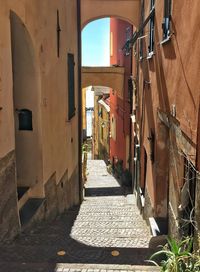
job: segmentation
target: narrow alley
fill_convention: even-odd
[[[200,73],[199,49],[200,41],[200,0],[186,1],[154,0],[0,0],[0,210],[0,272],[155,272],[159,270],[172,272],[176,266],[182,271],[200,272],[200,264]],[[178,246],[182,258],[176,256]],[[153,262],[147,262],[152,256]],[[164,255],[162,249],[168,250]]]
[[[128,189],[122,188],[112,175],[108,174],[104,161],[98,160],[89,160],[88,165],[89,173],[87,182],[85,186],[85,197],[81,206],[73,208],[65,213],[50,224],[47,222],[28,230],[17,237],[14,242],[6,245],[0,248],[0,271],[12,272],[57,271],[55,272],[80,271],[117,271],[121,270],[126,271],[156,271],[154,267],[142,266],[152,253],[152,250],[148,248],[151,237],[149,229],[139,213],[135,203],[134,195],[129,193]]]

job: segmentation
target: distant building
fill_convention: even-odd
[[[110,160],[113,165],[121,162],[124,170],[130,170],[130,161],[131,157],[130,148],[130,133],[131,129],[130,122],[130,112],[131,108],[129,90],[128,85],[128,81],[131,75],[131,52],[128,57],[124,55],[122,48],[130,35],[131,38],[133,30],[132,26],[128,23],[119,19],[115,18],[110,18],[110,64],[114,66],[124,67],[124,84],[122,89],[119,87],[115,89],[111,89],[110,94],[110,119],[111,123],[110,125],[111,129],[110,150]]]
[[[98,130],[99,136],[99,159],[103,159],[107,164],[110,160],[110,100],[108,96],[106,97],[103,96],[99,101],[98,99],[98,113],[99,119],[98,117],[98,122],[99,132]]]
[[[108,138],[110,134],[109,114],[109,105],[105,103],[103,97],[109,97],[110,92],[110,88],[106,87],[97,86],[93,86],[92,90],[94,91],[94,103],[93,124],[93,136],[92,140],[93,152],[93,158],[96,159],[101,159],[99,158],[105,159],[107,162],[109,158],[109,140]],[[105,156],[102,156],[102,152],[105,153]]]

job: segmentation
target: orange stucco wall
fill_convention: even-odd
[[[158,216],[167,216],[168,202],[168,188],[170,182],[178,182],[178,174],[175,180],[170,178],[170,174],[173,168],[179,169],[178,160],[172,156],[175,145],[179,147],[195,165],[195,151],[197,136],[197,128],[200,84],[199,79],[200,63],[198,55],[200,40],[199,30],[200,22],[199,16],[200,2],[197,0],[191,2],[185,1],[172,1],[171,22],[170,30],[171,36],[168,42],[161,44],[162,39],[162,29],[164,1],[155,1],[155,12],[154,53],[152,57],[148,59],[149,31],[149,24],[144,28],[143,47],[143,59],[139,61],[139,73],[134,73],[137,83],[137,96],[135,102],[136,116],[137,124],[140,130],[135,129],[139,139],[141,148],[145,148],[147,152],[147,171],[146,175],[147,191],[150,198],[153,213]],[[176,136],[176,140],[174,140],[170,131],[172,126],[168,126],[159,117],[159,112],[162,112],[169,116],[171,124],[176,124],[182,136]],[[151,148],[149,138],[152,129],[155,137],[155,143],[154,150],[155,156],[153,163],[150,158]],[[137,40],[137,54],[133,61],[134,69],[135,69],[141,43]],[[145,19],[150,11],[149,3],[145,0]],[[188,144],[182,144],[185,140]],[[175,185],[174,190],[177,190]],[[174,158],[174,164],[172,163]]]
[[[125,72],[124,75],[124,84],[122,90],[111,90],[110,95],[110,116],[114,116],[116,120],[116,140],[111,137],[110,142],[110,159],[112,163],[114,158],[118,160],[123,160],[123,165],[124,169],[128,168],[129,148],[127,144],[127,136],[130,136],[130,103],[128,95],[128,79],[131,74],[131,55],[125,56],[122,49],[126,41],[127,28],[129,28],[132,35],[132,26],[128,23],[119,19],[111,18],[110,23],[110,32],[113,38],[111,52],[110,61],[111,65],[118,65],[124,67]],[[112,125],[112,117],[111,119],[111,127]]]
[[[11,36],[10,25],[10,11],[13,11],[20,19],[23,23],[29,35],[32,42],[34,63],[38,84],[38,88],[32,91],[37,92],[38,102],[39,107],[38,111],[39,115],[39,155],[38,160],[41,160],[42,173],[40,177],[39,183],[45,183],[54,172],[56,172],[56,178],[59,182],[67,168],[69,178],[78,164],[78,135],[77,131],[78,125],[78,63],[77,54],[78,50],[77,45],[77,14],[76,1],[67,0],[51,1],[46,0],[42,1],[32,1],[24,0],[20,1],[10,0],[6,1],[0,0],[0,15],[1,19],[0,30],[1,41],[0,46],[0,107],[3,107],[0,111],[0,158],[2,158],[10,151],[15,149],[14,117],[13,110],[13,93]],[[75,58],[75,97],[76,115],[68,122],[68,89],[67,66],[67,53],[73,53]],[[57,57],[57,34],[56,30],[57,16],[57,10],[59,10],[60,24],[61,29],[60,36],[60,58]],[[39,191],[35,191],[36,196],[42,194],[41,187]],[[29,80],[27,75],[27,81]]]

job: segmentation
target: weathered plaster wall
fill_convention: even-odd
[[[54,183],[59,185],[67,172],[66,187],[77,187],[71,190],[65,191],[65,194],[73,194],[69,198],[69,204],[64,204],[62,193],[58,189],[60,202],[59,202],[57,211],[61,212],[64,206],[67,207],[78,203],[78,136],[78,79],[77,12],[76,1],[66,0],[52,1],[46,0],[42,1],[32,0],[34,1],[24,0],[20,1],[14,0],[0,0],[0,56],[0,155],[2,161],[8,153],[16,151],[15,129],[13,101],[13,79],[12,74],[13,70],[11,40],[10,17],[10,10],[18,16],[31,39],[33,52],[31,52],[35,70],[35,75],[27,69],[24,90],[27,89],[31,93],[30,98],[34,96],[34,99],[29,99],[27,107],[34,110],[34,116],[39,115],[32,121],[37,123],[38,141],[32,145],[32,152],[35,148],[39,149],[33,160],[38,163],[42,171],[35,173],[38,179],[35,186],[29,192],[29,197],[48,197],[45,184],[54,173],[55,175]],[[74,53],[75,67],[75,99],[76,115],[70,120],[68,120],[68,80],[67,53]],[[9,202],[10,196],[15,193],[15,198],[13,197],[13,207],[8,208],[14,213],[12,221],[9,216],[3,223],[2,227],[7,228],[10,233],[17,232],[20,223],[15,224],[17,230],[12,230],[10,225],[17,215],[17,205],[16,192],[17,188],[14,170],[12,179],[4,174],[0,187],[0,191],[5,190],[6,183],[9,178],[11,183],[9,196],[2,197],[1,201]],[[60,31],[60,57],[57,56],[57,11],[59,11]],[[26,92],[17,95],[16,100],[22,103]],[[37,81],[37,88],[32,85],[31,76]],[[24,65],[22,74],[25,74],[25,66],[28,65],[28,60]],[[11,166],[15,169],[15,155]],[[33,109],[35,105],[35,98],[38,103],[37,107]],[[27,184],[24,183],[20,185],[30,185],[27,179]],[[23,107],[20,103],[19,107]],[[30,153],[26,148],[26,152]],[[53,189],[52,194],[55,193]],[[19,80],[18,74],[16,75]]]
[[[164,1],[155,1],[155,14],[154,53],[152,57],[148,59],[149,31],[149,24],[145,27],[143,41],[143,58],[139,62],[139,79],[137,73],[133,74],[137,81],[137,99],[135,108],[137,111],[136,116],[137,124],[140,128],[140,145],[145,147],[147,154],[147,173],[146,186],[153,208],[155,216],[166,217],[169,211],[170,221],[176,229],[177,205],[179,204],[177,192],[177,185],[178,180],[177,176],[173,176],[174,169],[179,169],[179,175],[183,175],[180,170],[178,157],[172,162],[171,151],[169,137],[170,130],[158,116],[160,110],[167,114],[168,117],[174,115],[174,120],[178,127],[185,137],[181,137],[179,132],[173,139],[176,143],[175,149],[182,150],[195,165],[195,151],[197,135],[197,127],[199,100],[199,91],[200,85],[199,78],[200,64],[198,56],[198,50],[200,42],[200,37],[197,33],[200,25],[200,20],[198,14],[200,6],[199,0],[191,2],[186,1],[172,1],[171,37],[169,41],[161,45]],[[150,131],[153,131],[155,138],[155,145],[153,150],[155,157],[154,162],[151,161],[151,149],[149,139]],[[145,19],[149,14],[150,9],[148,1],[145,1]],[[137,42],[137,53],[136,57],[138,57],[141,43]],[[192,154],[188,145],[193,146]],[[172,209],[168,206],[168,200],[170,201]],[[170,197],[168,199],[168,187]],[[176,233],[175,229],[170,232]]]

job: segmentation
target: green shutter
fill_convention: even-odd
[[[70,120],[75,114],[75,97],[74,80],[74,64],[75,66],[74,59],[74,55],[72,54],[68,54],[68,119]]]

